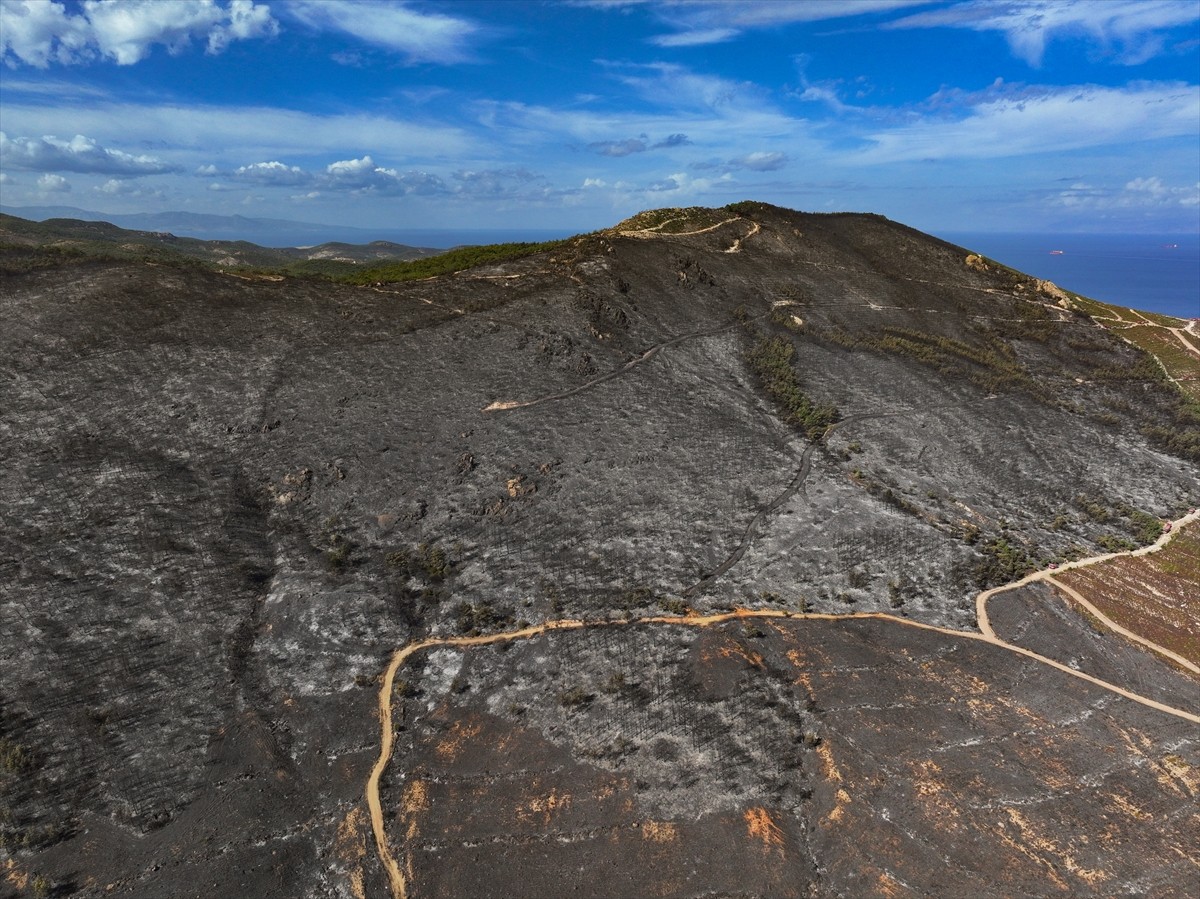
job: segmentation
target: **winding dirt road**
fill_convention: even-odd
[[[678,237],[696,235],[711,232],[728,224],[744,220],[742,216],[736,216],[706,227],[690,231],[674,232],[662,232],[663,228],[672,223],[684,220],[685,216],[679,216],[665,220],[651,228],[640,229],[620,230],[615,232],[621,236],[637,238]]]
[[[1172,716],[1200,725],[1200,715],[1143,696],[996,637],[987,617],[986,602],[993,595],[1040,580],[1053,581],[1051,572],[1043,570],[1027,576],[1016,582],[979,593],[976,602],[980,632],[969,632],[919,622],[884,613],[867,612],[843,614],[801,613],[784,610],[760,610],[742,609],[709,615],[649,616],[640,618],[585,621],[578,619],[562,619],[502,633],[472,637],[433,637],[411,643],[396,651],[384,673],[379,694],[378,707],[381,732],[380,753],[367,782],[365,792],[378,854],[388,878],[394,899],[408,899],[407,879],[389,844],[380,798],[380,782],[390,762],[395,736],[392,714],[392,697],[397,671],[412,657],[428,649],[439,647],[473,647],[533,638],[555,631],[605,627],[625,628],[649,625],[662,625],[702,628],[738,619],[781,618],[797,620],[841,621],[871,619],[986,643],[1022,656],[1099,687],[1113,694]],[[1155,544],[1127,553],[1112,553],[1073,562],[1058,570],[1081,567],[1125,555],[1135,556],[1157,551],[1167,544],[1182,527],[1200,520],[1200,511],[1180,518]],[[1115,626],[1115,630],[1158,652],[1174,657],[1173,653]]]
[[[1200,674],[1200,667],[1182,656],[1129,630],[1110,619],[1077,591],[1060,581],[1055,576],[1069,570],[1086,567],[1124,557],[1138,557],[1159,551],[1170,543],[1180,532],[1183,527],[1200,520],[1200,509],[1174,521],[1170,530],[1163,533],[1155,543],[1135,550],[1100,555],[1066,563],[1055,569],[1043,569],[1032,573],[1015,582],[982,592],[976,598],[977,621],[981,632],[986,636],[996,638],[987,613],[987,602],[995,595],[1039,581],[1048,583],[1085,609],[1107,627],[1115,632],[1164,657],[1194,673]]]
[[[1040,570],[1012,583],[981,592],[976,599],[979,633],[927,624],[881,612],[838,614],[742,609],[710,615],[650,616],[640,618],[585,621],[577,619],[558,620],[502,633],[473,637],[432,637],[406,644],[394,653],[384,673],[379,693],[380,751],[364,789],[379,858],[386,873],[394,899],[408,899],[408,881],[389,844],[380,798],[380,783],[390,763],[395,735],[392,713],[392,698],[397,672],[411,657],[435,647],[473,647],[533,638],[555,631],[603,627],[619,628],[656,625],[702,628],[738,619],[769,618],[832,621],[871,619],[990,644],[1090,683],[1122,698],[1199,725],[1200,715],[1140,695],[997,637],[987,616],[987,602],[992,596],[1042,580],[1057,588],[1115,632],[1199,674],[1196,664],[1112,622],[1082,595],[1054,578],[1054,574],[1124,556],[1140,556],[1163,549],[1183,527],[1200,520],[1200,511],[1182,517],[1152,545],[1125,553],[1110,553],[1068,563],[1055,570]],[[782,492],[749,523],[738,546],[723,563],[682,594],[690,598],[743,558],[763,519],[800,490],[811,469],[811,457],[819,443],[813,441],[804,450],[797,473]],[[719,333],[737,326],[736,322],[715,329],[687,334],[656,345],[617,369],[569,390],[526,402],[493,402],[483,412],[505,411],[568,398],[623,374],[654,357],[662,349],[686,340]],[[1182,334],[1197,335],[1194,321],[1182,329],[1169,329],[1192,353],[1197,350]],[[657,237],[668,221],[648,230],[620,233],[635,237]],[[859,420],[905,413],[875,413],[846,417],[839,426]],[[714,230],[741,218],[733,218],[687,234],[697,234]],[[740,250],[740,239],[727,252]]]

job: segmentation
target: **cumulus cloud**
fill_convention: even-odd
[[[277,161],[255,163],[240,167],[234,171],[232,176],[238,179],[267,185],[286,186],[294,186],[307,183],[311,177],[300,168],[296,166],[289,166]]]
[[[978,31],[994,31],[1003,34],[1014,54],[1034,67],[1040,66],[1049,43],[1056,39],[1086,36],[1105,49],[1119,47],[1116,60],[1126,64],[1140,64],[1163,50],[1167,31],[1200,21],[1200,4],[1170,0],[1109,0],[1105,2],[1050,0],[974,0],[966,3],[917,13],[889,24],[891,28],[957,27]]]
[[[367,155],[361,158],[335,162],[327,166],[326,172],[332,177],[345,180],[360,179],[373,173],[390,174],[389,170],[377,169],[371,157]]]
[[[377,164],[369,154],[361,157],[331,162],[323,170],[311,171],[276,161],[248,164],[223,175],[230,181],[215,181],[209,184],[209,190],[224,191],[236,189],[233,184],[250,184],[267,187],[300,187],[300,191],[289,194],[289,200],[300,201],[344,195],[367,197],[442,197],[464,199],[509,199],[536,200],[577,190],[557,190],[549,186],[544,177],[521,167],[474,170],[461,169],[447,176],[419,170],[402,171]]]
[[[327,192],[335,192],[389,196],[429,195],[447,192],[446,184],[440,177],[425,172],[415,171],[404,172],[376,165],[370,154],[362,157],[336,161],[327,165],[324,171],[314,172],[277,161],[265,161],[242,166],[226,175],[234,181],[272,187],[293,187],[308,188],[307,192],[292,197],[313,198]],[[209,189],[217,190],[230,189],[215,182]],[[204,174],[216,174],[215,168],[205,166]]]
[[[43,174],[37,181],[38,189],[43,192],[68,192],[72,189],[66,178],[56,174]]]
[[[0,164],[11,167],[46,172],[64,171],[135,176],[178,171],[177,167],[149,155],[134,155],[118,150],[102,147],[96,141],[78,134],[68,142],[49,135],[41,138],[10,137],[0,131]]]
[[[24,64],[46,69],[51,63],[67,65],[106,59],[128,66],[144,59],[155,45],[162,45],[173,55],[182,52],[195,40],[203,41],[209,54],[221,53],[232,41],[275,35],[279,28],[268,7],[250,0],[231,0],[224,4],[211,0],[85,0],[78,15],[70,14],[62,3],[49,0],[1,0],[0,9],[0,54],[9,68]]]
[[[446,64],[470,61],[470,43],[482,33],[478,25],[465,19],[439,13],[423,12],[400,4],[362,3],[349,0],[292,0],[284,9],[287,15],[312,30],[339,32],[369,44],[401,54],[409,63],[429,62]]]

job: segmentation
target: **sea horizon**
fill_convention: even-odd
[[[1059,287],[1101,301],[1184,318],[1200,317],[1200,234],[1161,233],[1139,234],[1027,232],[945,232],[937,236],[1030,275],[1051,281]]]

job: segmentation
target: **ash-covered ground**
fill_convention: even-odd
[[[751,607],[836,613],[874,611],[970,631],[976,592],[1045,562],[1101,552],[1200,502],[1190,414],[1155,364],[1048,287],[875,215],[809,215],[748,204],[631,222],[538,256],[425,281],[357,287],[314,280],[248,278],[189,266],[81,260],[4,275],[0,366],[0,564],[3,889],[87,896],[386,896],[362,797],[378,748],[377,679],[395,648],[428,635],[495,631],[558,618],[632,617]],[[642,892],[638,877],[655,867],[654,892],[676,895],[865,895],[896,890],[952,896],[967,881],[1004,894],[1155,892],[1166,895],[1196,875],[1195,849],[1145,860],[1151,832],[1184,842],[1197,788],[1194,727],[1092,691],[1002,650],[900,625],[800,624],[750,639],[771,675],[733,675],[700,662],[717,633],[618,630],[597,650],[591,632],[524,644],[488,668],[482,648],[414,662],[411,742],[396,749],[385,790],[392,840],[412,854],[414,894],[542,894],[571,873],[584,892]],[[512,772],[475,789],[438,783],[411,844],[400,823],[406,773],[440,760],[430,728],[475,728],[469,763]],[[572,796],[586,840],[549,839],[555,814],[514,812],[545,765]],[[1100,779],[1112,775],[1132,811],[1104,831]],[[436,673],[464,655],[478,682]],[[560,697],[576,684],[597,698],[571,708]],[[996,858],[1012,858],[1012,880],[991,879]],[[977,757],[1007,745],[1005,765]],[[941,756],[938,741],[975,748]],[[1048,655],[1072,653],[1070,633]]]

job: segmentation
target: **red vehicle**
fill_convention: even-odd
[[[1168,522],[1163,525],[1163,529],[1164,533],[1170,532],[1173,526],[1171,522]]]

